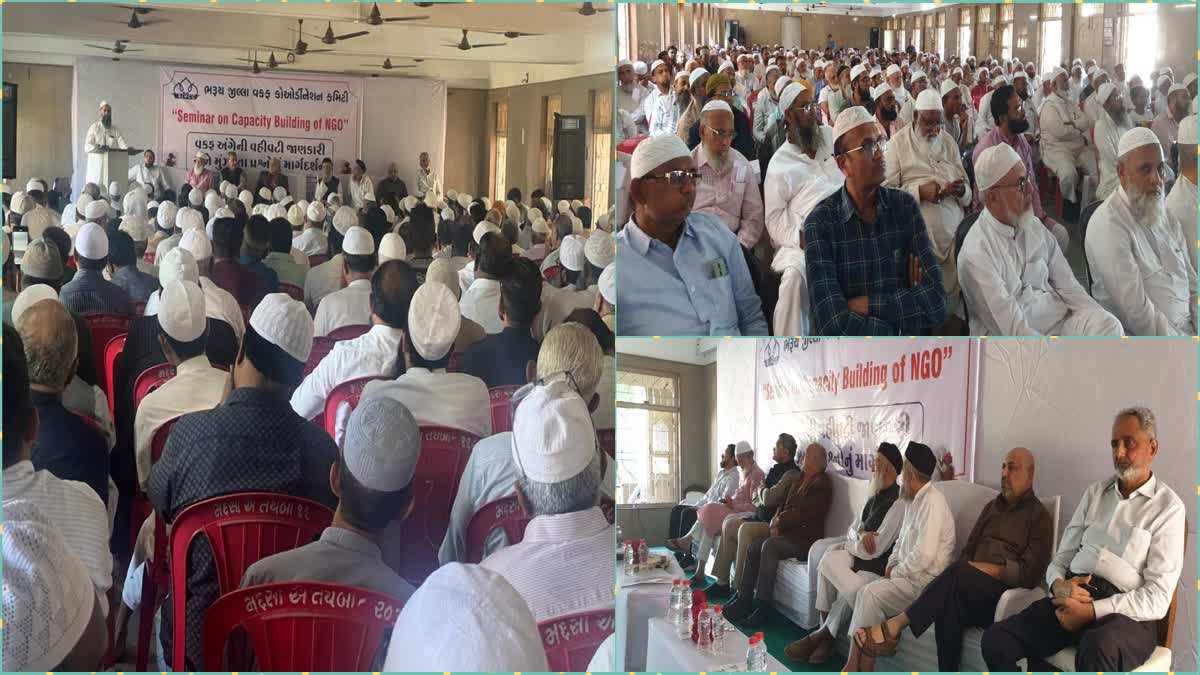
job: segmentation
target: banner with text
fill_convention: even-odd
[[[852,477],[869,479],[874,467],[876,450],[880,442],[889,441],[904,449],[910,439],[928,444],[939,458],[948,450],[953,456],[957,477],[973,477],[979,346],[977,340],[910,339],[906,340],[773,338],[756,341],[756,447],[772,448],[780,432],[794,435],[801,450],[814,439],[825,447],[832,461],[840,463]]]
[[[175,153],[177,166],[190,169],[195,154],[204,149],[212,158],[212,170],[224,166],[226,152],[236,151],[243,169],[266,170],[269,159],[280,158],[283,173],[317,173],[322,158],[331,157],[336,166],[360,157],[362,96],[361,78],[304,74],[259,75],[227,70],[166,66],[160,68],[161,97],[160,146],[164,155],[159,161],[165,163],[167,153]]]

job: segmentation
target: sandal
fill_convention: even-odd
[[[900,637],[890,635],[888,627],[888,623],[885,621],[879,625],[884,638],[883,642],[876,642],[860,639],[859,634],[855,632],[855,642],[861,651],[873,657],[888,656],[894,656],[898,648]],[[872,635],[869,628],[864,628],[865,633],[868,638]]]

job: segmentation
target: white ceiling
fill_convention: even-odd
[[[795,2],[779,4],[759,3],[721,3],[722,8],[780,12],[792,14],[801,14],[805,13],[818,14],[888,17],[908,13],[931,10],[939,6],[934,3],[858,3],[854,4],[844,3],[804,3]]]
[[[648,337],[640,338],[622,337],[617,339],[616,350],[619,359],[621,354],[629,354],[668,361],[699,365],[706,365],[716,362],[716,343],[723,338],[671,338],[667,337],[659,338]]]
[[[317,37],[305,37],[309,49],[335,49],[330,53],[308,53],[288,66],[286,49],[274,51],[283,68],[295,70],[388,75],[379,65],[389,56],[394,64],[418,66],[389,71],[395,75],[444,79],[453,87],[492,88],[611,71],[613,56],[614,12],[602,12],[586,18],[577,13],[582,3],[439,3],[425,9],[410,2],[385,2],[378,5],[383,18],[429,16],[426,20],[367,25],[372,2],[340,3],[147,3],[138,5],[158,10],[138,17],[142,23],[160,21],[134,30],[126,25],[133,11],[110,3],[3,3],[3,61],[71,65],[80,57],[112,56],[106,51],[84,47],[84,43],[110,45],[118,39],[129,41],[126,47],[145,51],[122,54],[122,59],[237,67],[249,67],[236,59],[251,56],[255,45],[294,46],[297,19],[304,19],[304,32],[320,36],[331,22],[336,35],[366,30],[371,34],[328,46]],[[464,28],[471,43],[502,43],[506,46],[462,51],[447,45],[461,41]],[[512,39],[478,30],[541,33]],[[257,56],[265,62],[271,49],[260,49]],[[611,9],[609,2],[598,2],[595,9]]]

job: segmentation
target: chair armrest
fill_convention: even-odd
[[[1040,588],[1016,588],[1005,591],[1002,595],[997,604],[994,617],[994,621],[998,622],[1022,612],[1036,601],[1047,597],[1046,589]]]

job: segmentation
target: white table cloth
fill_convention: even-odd
[[[738,669],[744,670],[749,637],[736,630],[725,634],[724,649],[718,653],[700,651],[690,639],[679,639],[673,627],[662,617],[654,617],[648,623],[648,631],[645,664],[645,672],[714,672],[736,664]],[[788,668],[768,653],[764,672],[791,672]]]
[[[663,575],[669,580],[664,583],[636,583],[650,576],[660,576],[652,573],[630,577],[624,574],[621,561],[617,561],[618,571],[618,587],[615,601],[616,623],[616,665],[623,672],[638,672],[646,670],[645,663],[647,632],[647,623],[651,617],[666,617],[670,600],[671,578],[684,578],[683,570],[671,555],[669,575]]]

